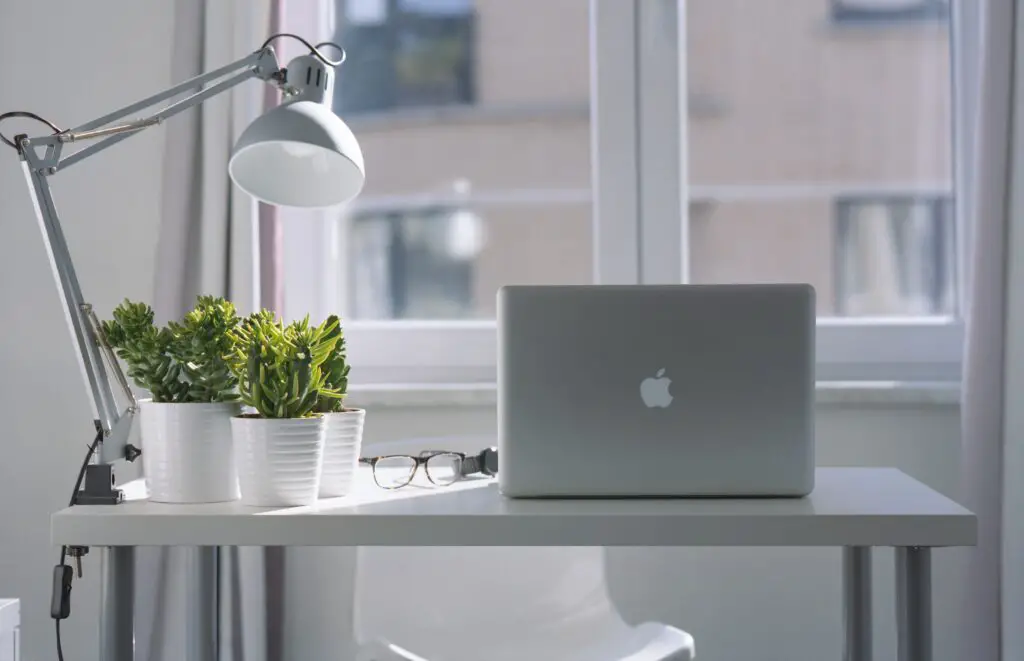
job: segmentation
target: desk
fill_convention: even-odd
[[[975,545],[977,522],[971,512],[899,471],[891,468],[818,468],[814,493],[803,499],[752,499],[510,500],[502,498],[493,479],[466,480],[446,488],[406,488],[390,492],[375,487],[368,470],[360,470],[355,493],[346,498],[322,500],[314,506],[282,509],[245,507],[236,502],[206,505],[170,505],[147,502],[141,482],[126,485],[126,502],[118,506],[77,506],[54,513],[51,523],[53,544],[107,547],[103,597],[104,639],[113,652],[102,657],[114,661],[131,660],[132,547],[143,545],[170,546],[718,546],[843,546],[844,609],[846,660],[865,661],[871,659],[871,546],[896,546],[896,587],[900,661],[931,660],[931,547]]]

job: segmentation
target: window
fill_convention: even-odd
[[[954,185],[951,29],[946,12],[927,23],[910,23],[898,31],[867,26],[854,32],[821,30],[830,4],[766,0],[756,3],[724,3],[713,0],[687,0],[684,15],[685,79],[689,96],[680,133],[689,192],[680,231],[687,253],[662,258],[657,277],[689,282],[810,282],[817,289],[819,378],[957,379],[961,339],[959,269],[961,248],[952,204]],[[869,4],[878,12],[934,3],[874,2]],[[664,197],[645,204],[667,206]],[[644,233],[659,232],[666,219]]]
[[[361,112],[416,107],[473,103],[474,14],[471,0],[342,0],[340,25],[337,31],[339,43],[345,44],[349,57],[342,75],[337,79],[335,107],[344,112]]]
[[[833,17],[838,20],[867,20],[886,21],[908,19],[947,18],[949,13],[949,0],[832,0]]]
[[[822,31],[840,1],[610,0],[339,0],[338,27],[351,58],[339,71],[339,110],[360,140],[367,165],[367,188],[352,205],[316,222],[286,224],[286,304],[290,314],[342,312],[360,382],[494,381],[496,364],[495,293],[502,284],[810,282],[817,290],[819,379],[941,380],[959,378],[961,341],[961,228],[955,215],[950,23],[946,14],[899,30]],[[396,43],[425,44],[438,34],[459,35],[444,75],[427,77],[439,86],[396,88]],[[417,113],[389,112],[403,106],[420,105]]]
[[[344,316],[356,381],[494,381],[496,356],[495,315],[496,292],[502,284],[594,283],[591,177],[589,6],[584,0],[387,0],[337,0],[337,25],[332,29],[348,52],[348,61],[337,71],[335,108],[356,134],[363,150],[368,177],[363,193],[347,208],[319,220],[285,223],[285,314],[321,316],[332,311]],[[430,64],[417,54],[434,47],[451,55],[428,76],[401,77],[395,52],[417,67]],[[392,112],[415,105],[417,112]]]
[[[349,280],[350,315],[355,318],[384,319],[464,319],[472,316],[476,307],[474,284],[478,268],[475,263],[482,249],[484,241],[482,219],[467,208],[438,207],[356,215],[352,219],[352,237],[348,260],[352,269]]]
[[[956,239],[951,200],[947,198],[918,199],[910,198],[866,198],[839,200],[836,208],[835,303],[837,316],[953,316],[956,312]]]

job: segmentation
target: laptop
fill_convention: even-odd
[[[499,489],[508,497],[804,496],[814,488],[814,381],[815,307],[813,287],[799,284],[757,285],[597,286],[506,286],[498,294],[499,357],[498,361]]]

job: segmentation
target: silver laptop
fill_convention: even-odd
[[[499,483],[502,494],[512,497],[725,496],[802,496],[812,491],[814,475],[814,426],[813,421],[815,309],[813,289],[808,285],[580,286],[507,286],[498,293],[499,358],[498,363]]]

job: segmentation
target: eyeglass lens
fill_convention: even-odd
[[[461,477],[461,457],[453,453],[439,453],[429,457],[425,463],[428,479],[436,485],[445,486],[452,484]]]
[[[414,474],[417,464],[416,460],[412,457],[406,456],[386,456],[378,459],[374,465],[373,470],[374,479],[379,486],[386,489],[395,489],[409,484]]]

